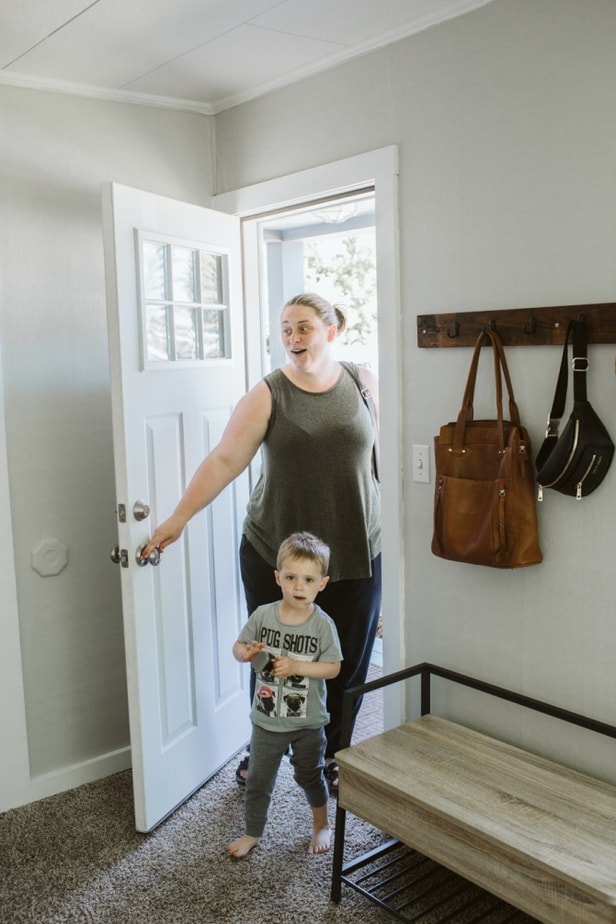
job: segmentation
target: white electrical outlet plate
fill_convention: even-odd
[[[428,445],[418,445],[414,444],[412,448],[413,481],[417,482],[430,483],[430,453]]]

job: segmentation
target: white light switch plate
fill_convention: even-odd
[[[429,483],[431,479],[430,474],[430,453],[428,445],[419,445],[415,444],[412,448],[412,464],[413,468],[412,477],[415,482]]]

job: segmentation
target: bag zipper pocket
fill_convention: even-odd
[[[580,421],[576,419],[575,424],[574,436],[572,448],[563,468],[556,478],[550,483],[541,485],[542,488],[548,488],[553,487],[566,475],[568,467],[570,466],[572,459],[576,451],[579,439],[579,435]],[[586,472],[584,478],[587,476],[588,472]]]
[[[594,466],[597,455],[598,454],[594,453],[588,466],[582,478],[577,482],[576,487],[576,500],[582,499],[582,490],[583,484],[586,479],[592,470]]]

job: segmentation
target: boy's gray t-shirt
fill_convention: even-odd
[[[256,676],[255,696],[250,716],[252,722],[262,728],[274,731],[285,731],[301,728],[316,728],[324,726],[330,721],[326,706],[326,680],[304,677],[300,674],[285,678],[275,678],[266,665]],[[274,602],[257,608],[242,629],[239,636],[239,642],[246,643],[257,641],[263,642],[271,656],[286,656],[301,661],[321,661],[333,663],[343,660],[337,631],[332,619],[316,604],[313,614],[301,625],[294,626],[283,623],[279,618],[279,602]]]

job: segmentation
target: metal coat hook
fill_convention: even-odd
[[[525,323],[523,329],[525,334],[531,335],[536,332],[537,324],[536,318],[534,316],[530,316]]]
[[[447,336],[450,338],[455,338],[459,336],[460,327],[459,322],[455,321],[452,326],[447,328]]]
[[[487,324],[485,324],[483,329],[485,334],[489,331],[493,331],[492,332],[496,330],[496,322],[494,318],[491,318]]]

